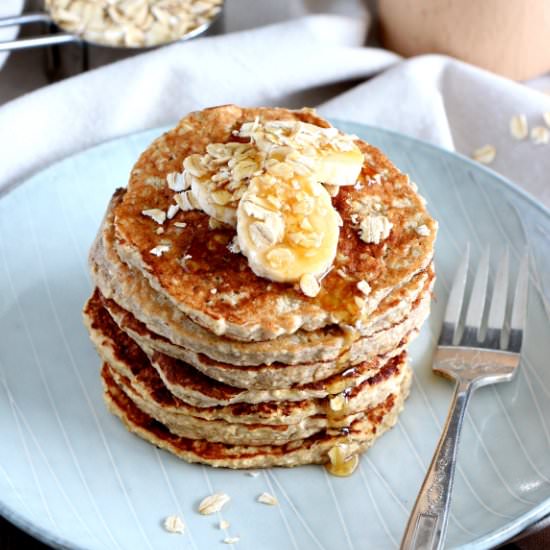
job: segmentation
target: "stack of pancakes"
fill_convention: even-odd
[[[132,432],[188,461],[233,468],[288,466],[311,463],[349,462],[396,422],[409,390],[411,375],[406,349],[428,314],[434,277],[432,259],[437,224],[429,215],[415,185],[372,146],[357,140],[365,160],[357,185],[341,187],[331,201],[342,218],[336,258],[316,297],[305,296],[297,284],[277,283],[253,274],[245,257],[229,247],[236,233],[233,227],[213,222],[202,210],[180,210],[171,218],[152,219],[142,213],[148,210],[167,212],[175,193],[167,184],[167,175],[180,172],[186,156],[203,152],[208,144],[230,142],[243,123],[258,120],[293,120],[328,128],[328,123],[309,110],[252,109],[224,106],[190,114],[143,153],[132,170],[128,187],[115,192],[89,256],[95,288],[84,310],[84,320],[103,363],[102,375],[107,406]],[[379,243],[365,242],[358,229],[357,206],[372,204],[373,199],[392,225],[389,235]]]

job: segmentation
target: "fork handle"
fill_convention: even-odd
[[[448,519],[449,504],[453,486],[457,451],[465,412],[473,387],[470,381],[459,381],[456,387],[452,404],[442,434],[410,516],[401,544],[401,550],[417,549],[428,550],[437,550],[441,548],[444,542]]]

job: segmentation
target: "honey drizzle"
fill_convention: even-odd
[[[329,451],[330,461],[324,465],[326,469],[332,475],[340,477],[346,477],[352,474],[357,467],[359,460],[358,454],[347,455],[346,451],[348,446],[347,444],[338,444]]]
[[[346,369],[338,375],[337,379],[327,384],[326,388],[328,393],[326,400],[327,432],[336,431],[341,435],[340,441],[328,451],[329,461],[325,465],[326,470],[332,475],[340,477],[350,476],[356,470],[359,460],[358,454],[349,454],[349,447],[352,441],[349,423],[346,419],[350,413],[349,404],[349,399],[353,382],[345,379],[356,372],[353,366]],[[352,329],[344,331],[344,351],[338,358],[338,365],[343,367],[349,364],[352,345],[361,337]],[[332,405],[339,405],[336,411]],[[332,401],[338,399],[343,402],[341,403]]]

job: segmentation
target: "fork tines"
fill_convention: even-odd
[[[520,352],[526,315],[528,286],[528,255],[525,254],[520,264],[510,315],[508,315],[509,260],[509,251],[507,247],[499,260],[494,280],[491,298],[488,305],[489,311],[485,317],[490,266],[490,250],[488,246],[478,264],[466,313],[463,313],[470,255],[469,243],[463,258],[456,272],[448,299],[439,345],[457,345],[471,347],[494,349],[506,349],[516,353]]]

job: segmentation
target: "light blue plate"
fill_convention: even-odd
[[[451,278],[468,241],[475,259],[488,244],[494,253],[493,266],[507,244],[516,265],[528,244],[532,255],[529,317],[521,369],[515,382],[481,390],[474,395],[465,424],[448,536],[448,547],[482,548],[498,544],[550,511],[550,214],[533,200],[492,173],[460,157],[406,137],[354,124],[340,123],[342,128],[380,146],[401,169],[411,174],[440,224],[436,256],[437,282],[432,316],[411,348],[416,377],[401,421],[362,458],[359,470],[347,480],[328,476],[322,467],[269,470],[254,478],[242,472],[219,470],[187,464],[128,433],[104,407],[99,376],[99,362],[81,322],[81,308],[91,289],[87,268],[87,252],[113,189],[126,184],[128,172],[138,155],[161,131],[155,130],[109,142],[52,166],[0,200],[0,512],[9,520],[54,546],[97,549],[223,549],[225,536],[241,536],[235,548],[242,550],[352,550],[396,548],[445,418],[452,391],[451,384],[431,374],[430,361]],[[226,492],[232,499],[219,516],[201,516],[195,511],[201,498],[215,491]],[[164,517],[178,513],[188,526],[185,536],[168,534],[162,527]],[[272,508],[255,502],[263,490],[275,494],[281,504]],[[216,527],[222,516],[231,523],[227,534]]]

